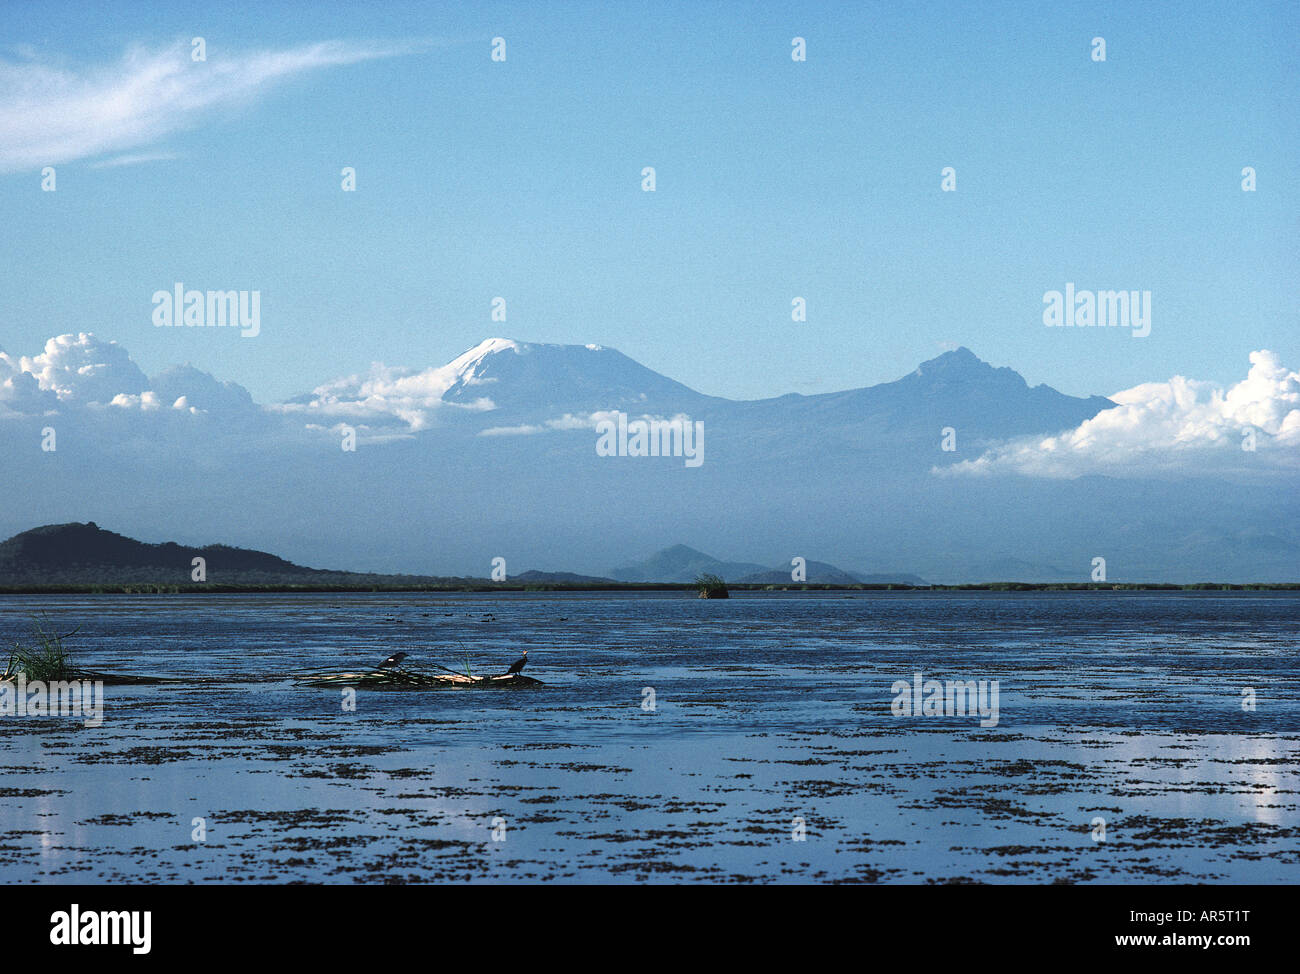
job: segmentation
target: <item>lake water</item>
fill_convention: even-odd
[[[1300,877],[1300,599],[1294,593],[761,593],[714,602],[683,594],[0,596],[0,636],[25,638],[34,613],[67,632],[79,666],[186,679],[157,686],[107,687],[103,726],[86,728],[77,717],[0,716],[0,882],[431,882],[1296,882]],[[301,672],[365,669],[396,650],[456,668],[467,655],[476,672],[502,672],[526,648],[539,689],[357,691],[355,711],[345,711],[342,691],[296,685]],[[893,683],[922,679],[998,681],[996,727],[976,716],[895,715]],[[1254,711],[1243,709],[1244,689],[1254,690]]]

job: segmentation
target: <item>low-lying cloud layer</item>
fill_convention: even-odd
[[[1300,468],[1300,374],[1285,367],[1274,352],[1263,350],[1251,352],[1248,376],[1226,390],[1217,384],[1176,376],[1166,382],[1146,383],[1108,397],[1120,405],[1101,413],[1072,430],[1048,437],[1029,437],[1008,442],[974,459],[937,471],[953,476],[1007,474],[1053,478],[1072,478],[1090,474],[1137,476],[1152,474],[1229,473],[1256,470]]]
[[[289,402],[260,406],[244,388],[189,366],[177,366],[148,378],[121,345],[84,333],[52,337],[37,355],[13,355],[0,351],[0,416],[94,413],[106,421],[116,415],[126,436],[133,416],[205,416],[227,426],[289,433],[351,426],[372,442],[430,433],[454,416],[471,422],[480,437],[499,438],[592,429],[616,412],[596,410],[553,411],[542,401],[527,409],[497,410],[493,392],[544,396],[554,391],[550,386],[504,389],[492,375],[491,356],[520,351],[516,344],[499,338],[486,341],[445,365],[420,369],[373,365],[369,372],[335,379]],[[1109,397],[1117,404],[1067,432],[1004,441],[979,457],[933,471],[951,477],[1010,474],[1039,478],[1072,478],[1093,474],[1123,477],[1263,474],[1300,471],[1300,374],[1284,366],[1276,354],[1263,350],[1251,352],[1248,376],[1228,388],[1179,376],[1164,382],[1145,383]]]
[[[327,420],[362,424],[365,428],[384,429],[403,427],[412,433],[431,427],[437,410],[448,408],[476,411],[492,410],[495,406],[489,397],[481,396],[466,403],[445,401],[444,395],[455,386],[490,386],[490,381],[479,380],[476,371],[483,356],[497,349],[491,341],[465,353],[446,365],[421,369],[390,367],[375,362],[367,374],[343,377],[317,387],[311,394],[271,407],[275,412],[299,416],[314,424]]]

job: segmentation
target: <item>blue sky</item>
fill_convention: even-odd
[[[1107,393],[1178,373],[1227,384],[1245,375],[1249,351],[1269,347],[1294,367],[1297,351],[1300,6],[1293,4],[780,4],[228,5],[168,3],[105,9],[97,4],[8,4],[0,9],[0,156],[18,160],[1,172],[0,349],[34,355],[51,335],[86,330],[121,343],[149,374],[185,360],[272,402],[377,361],[419,367],[443,363],[491,334],[531,341],[605,344],[706,393],[742,398],[830,391],[897,378],[950,343],[1074,394]],[[202,107],[144,102],[148,137],[94,152],[94,130],[56,161],[58,191],[40,192],[41,165],[23,156],[52,82],[84,93],[131,77],[127,51],[162,52],[203,35],[209,71],[334,40],[345,55],[250,87],[201,81]],[[262,291],[262,334],[152,327],[150,295],[179,281],[197,287]],[[1152,291],[1152,334],[1044,328],[1041,295],[1065,285]],[[357,167],[358,192],[340,191],[341,167]],[[958,192],[939,192],[942,167],[956,167]],[[490,321],[490,300],[507,297],[508,322]],[[790,299],[807,298],[808,322],[790,321]],[[1241,192],[1241,167],[1258,170],[1258,192]],[[791,62],[790,39],[807,38],[808,61]],[[656,167],[657,192],[640,191],[641,167]],[[506,38],[508,61],[491,62],[490,39]],[[1106,63],[1089,59],[1090,39],[1106,38]],[[96,166],[121,157],[160,156],[152,161]]]

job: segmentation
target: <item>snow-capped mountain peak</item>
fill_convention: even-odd
[[[490,338],[461,355],[445,368],[456,377],[442,397],[447,403],[465,403],[488,397],[497,409],[588,411],[616,409],[624,406],[662,400],[697,400],[700,394],[645,367],[619,352],[596,344],[572,345],[521,342],[503,338]]]

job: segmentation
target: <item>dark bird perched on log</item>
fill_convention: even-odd
[[[524,656],[511,665],[507,672],[508,675],[521,673],[527,662],[527,656],[528,650],[524,649]]]
[[[378,665],[378,669],[390,668],[398,666],[408,655],[406,652],[398,652],[388,657]]]

